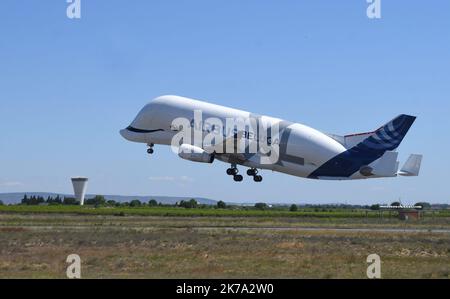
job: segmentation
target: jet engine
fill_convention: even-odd
[[[359,171],[361,174],[362,175],[368,177],[374,175],[373,171],[374,171],[372,167],[368,166],[364,166],[362,167],[361,167]]]
[[[182,144],[179,148],[179,150],[178,155],[183,159],[195,162],[208,163],[212,163],[214,160],[214,154],[211,154],[199,147],[187,144]]]

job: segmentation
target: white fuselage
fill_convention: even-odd
[[[255,169],[267,169],[301,177],[317,179],[342,180],[397,176],[398,165],[396,149],[416,118],[408,115],[401,115],[374,132],[344,136],[329,135],[299,123],[295,123],[268,116],[263,116],[240,110],[178,96],[163,96],[155,99],[146,105],[138,114],[128,128],[121,130],[121,136],[130,141],[148,144],[174,145],[174,138],[178,136],[183,126],[174,125],[178,119],[185,119],[189,128],[198,128],[203,137],[218,129],[216,122],[226,123],[230,119],[238,120],[245,123],[251,123],[255,119],[258,132],[257,136],[247,129],[233,130],[219,129],[219,134],[226,139],[234,136],[235,141],[246,139],[246,142],[261,145],[265,143],[278,146],[277,158],[270,163],[262,162],[267,154],[262,152],[237,154],[233,152],[220,152],[206,153],[206,147],[204,143],[181,142],[175,145],[181,148],[187,148],[192,149],[192,154],[178,154],[183,158],[191,161],[212,163],[215,159],[234,165],[238,164]],[[278,134],[268,133],[264,137],[258,134],[276,126]],[[199,121],[198,112],[202,113]]]
[[[307,177],[316,169],[323,164],[346,150],[343,145],[327,135],[307,126],[297,123],[284,122],[280,119],[266,116],[256,116],[248,112],[187,98],[175,96],[163,96],[152,101],[142,109],[130,126],[130,127],[138,130],[132,131],[125,129],[121,131],[122,136],[128,140],[140,143],[170,145],[176,132],[171,126],[175,118],[182,118],[193,119],[195,110],[201,110],[204,121],[212,117],[221,119],[225,122],[226,118],[235,118],[244,119],[252,117],[257,117],[265,123],[272,124],[280,123],[284,125],[283,130],[290,130],[289,136],[281,141],[280,163],[268,164],[259,164],[257,155],[252,156],[248,160],[236,163],[245,166],[264,169],[268,169],[301,177]],[[229,163],[229,156],[221,155],[216,158]],[[296,162],[303,161],[303,163]]]

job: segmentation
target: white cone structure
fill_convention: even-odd
[[[86,194],[88,178],[82,177],[76,177],[71,179],[73,185],[75,198],[80,202],[80,205],[84,205],[85,194]]]

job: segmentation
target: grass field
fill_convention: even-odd
[[[66,266],[65,259],[69,254],[76,253],[82,258],[82,278],[366,278],[366,259],[369,254],[376,253],[382,258],[382,278],[450,278],[450,232],[431,232],[427,229],[450,229],[450,217],[428,217],[421,221],[402,222],[393,218],[331,216],[323,217],[310,213],[306,218],[302,213],[263,211],[250,211],[251,218],[236,214],[214,214],[223,211],[211,209],[200,211],[171,208],[143,209],[125,209],[65,207],[0,207],[0,278],[65,278]],[[352,231],[345,228],[412,229],[419,228],[425,231]],[[120,211],[125,212],[125,217],[114,216]]]
[[[294,212],[289,211],[286,209],[270,209],[266,210],[246,209],[226,209],[204,208],[194,208],[190,209],[175,207],[169,207],[165,206],[161,207],[103,207],[60,205],[39,206],[17,205],[6,206],[0,206],[0,213],[46,213],[67,214],[90,215],[118,215],[122,214],[127,215],[152,216],[197,216],[202,217],[206,216],[225,217],[303,217],[326,218],[380,218],[380,213],[377,211],[338,209],[329,209],[325,211],[315,211],[315,209],[304,209]],[[450,217],[450,210],[444,210],[436,212],[424,214],[430,217]],[[382,213],[384,217],[395,216],[395,212],[386,212]]]

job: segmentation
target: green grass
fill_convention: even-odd
[[[131,216],[125,217],[66,214],[26,214],[0,213],[0,278],[65,278],[67,265],[66,259],[69,254],[75,253],[81,256],[83,278],[245,278],[366,278],[366,259],[369,254],[377,253],[382,258],[382,278],[450,278],[450,233],[412,232],[408,233],[375,231],[356,232],[347,230],[335,231],[319,227],[324,223],[335,228],[336,223],[361,227],[367,220],[359,218],[350,219],[312,218],[204,217],[159,217]],[[248,229],[259,226],[303,226],[320,228],[314,231],[305,230]],[[443,218],[433,220],[440,221],[448,228],[450,222]],[[391,227],[392,219],[381,225]],[[154,210],[148,208],[130,210]],[[236,226],[242,229],[227,229]],[[72,209],[81,207],[63,207]]]
[[[189,209],[174,207],[105,207],[79,206],[66,206],[62,205],[54,206],[29,206],[15,205],[13,206],[0,206],[0,212],[7,213],[57,213],[70,214],[93,215],[120,215],[121,213],[127,215],[152,216],[214,216],[241,217],[245,216],[254,217],[319,217],[332,218],[347,217],[367,217],[364,211],[353,212],[349,211],[318,212],[312,211],[300,211],[294,212],[279,210],[247,210],[241,209],[237,210],[208,208],[197,208]],[[368,217],[378,217],[378,214],[371,212]]]
[[[319,211],[305,209],[300,211],[292,212],[285,210],[275,210],[271,209],[267,210],[241,209],[234,210],[230,209],[200,208],[189,209],[174,207],[106,207],[80,206],[54,205],[56,206],[38,206],[12,205],[10,206],[0,206],[0,213],[52,213],[67,214],[90,215],[121,215],[154,216],[171,216],[200,217],[204,216],[227,217],[305,217],[328,218],[376,218],[380,217],[378,211],[350,210],[337,209],[335,210]],[[433,215],[436,217],[450,217],[450,211],[444,211]],[[384,217],[395,217],[396,213],[384,212]]]

